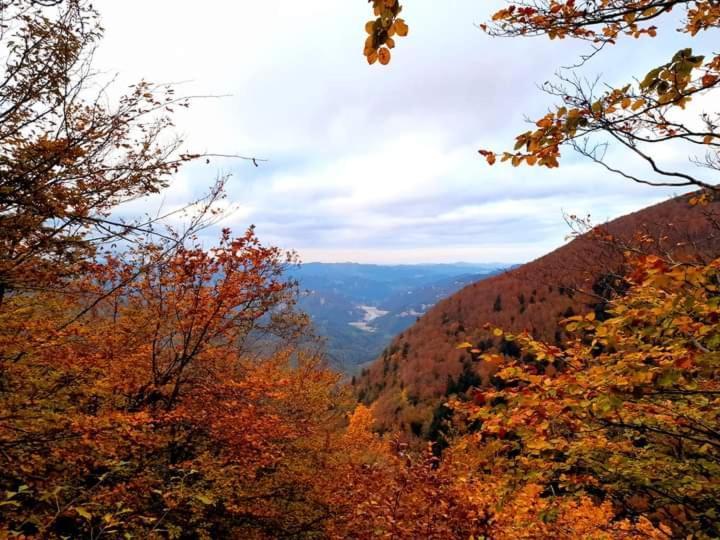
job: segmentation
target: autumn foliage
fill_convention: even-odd
[[[557,168],[562,146],[569,146],[614,173],[637,182],[651,185],[692,186],[713,190],[715,184],[699,174],[673,170],[662,164],[657,153],[670,144],[683,144],[698,148],[706,154],[694,163],[716,171],[718,163],[718,126],[716,113],[702,113],[695,121],[681,113],[692,100],[708,99],[720,82],[720,55],[705,56],[688,47],[678,51],[665,63],[650,70],[634,83],[600,92],[592,84],[582,83],[578,77],[563,75],[558,83],[546,83],[545,90],[563,102],[535,123],[535,128],[517,136],[513,151],[501,153],[501,161],[510,161],[515,167],[521,163]],[[676,6],[685,11],[686,18],[680,31],[694,37],[699,31],[715,30],[720,23],[720,14],[713,2],[602,2],[594,9],[571,0],[566,3],[549,2],[534,6],[513,6],[495,13],[490,33],[502,36],[541,34],[554,38],[572,37],[592,41],[594,50],[584,61],[588,61],[605,46],[614,44],[622,37],[656,37],[658,29],[652,21],[668,14]],[[606,142],[592,143],[600,134],[627,151],[649,169],[643,175],[631,174],[605,160]],[[495,162],[496,152],[480,150],[490,164]]]
[[[710,191],[716,190],[716,183],[701,172],[704,168],[716,173],[720,167],[720,124],[717,110],[704,111],[694,117],[684,112],[690,101],[710,102],[720,84],[720,57],[716,51],[696,52],[689,43],[664,63],[638,75],[637,80],[615,89],[568,68],[559,73],[555,82],[545,82],[543,89],[560,101],[547,114],[533,122],[533,128],[518,135],[511,150],[480,149],[479,153],[492,165],[498,161],[552,168],[558,167],[563,147],[569,147],[602,166],[609,172],[639,183],[656,186],[691,186]],[[513,2],[493,14],[490,22],[481,24],[480,28],[493,37],[527,37],[546,36],[550,39],[577,39],[588,43],[589,50],[575,67],[584,67],[606,48],[629,39],[652,38],[676,29],[689,41],[700,33],[716,31],[720,23],[720,9],[714,0],[629,1],[625,0],[542,0]],[[661,155],[668,147],[685,148],[696,156],[690,159],[701,171],[677,170],[662,161]],[[606,154],[610,145],[619,148],[646,168],[641,174],[624,165],[615,164]],[[379,5],[388,4],[381,19],[390,23],[402,7],[399,2],[374,2],[377,15]],[[672,28],[675,23],[670,16],[678,11],[682,18],[679,28]],[[383,41],[373,40],[373,49],[364,50],[367,57]]]
[[[511,358],[523,357],[523,353],[515,342],[506,342],[492,331],[496,328],[517,334],[527,331],[537,338],[555,345],[561,345],[569,334],[559,322],[568,317],[591,311],[604,318],[610,302],[628,288],[623,276],[630,271],[625,252],[640,252],[701,264],[720,256],[720,232],[714,224],[720,214],[720,206],[716,202],[701,207],[688,204],[694,196],[690,195],[666,201],[604,224],[534,261],[470,285],[436,304],[414,325],[393,340],[381,357],[357,377],[356,392],[367,403],[372,403],[380,428],[398,427],[407,432],[415,431],[424,437],[437,438],[437,423],[446,412],[442,406],[451,395],[465,393],[478,384],[488,384],[496,368],[496,361],[481,361],[482,352],[499,352]],[[456,348],[464,342],[472,343],[472,349]]]
[[[395,38],[408,36],[409,29],[404,20],[398,16],[402,10],[399,0],[372,0],[375,19],[367,22],[365,28],[368,35],[365,43],[364,54],[369,64],[373,64],[378,61],[383,65],[387,65],[391,59],[391,51],[395,46]]]
[[[111,108],[104,93],[90,100],[92,47],[102,34],[95,11],[85,2],[20,0],[0,3],[7,23],[5,77],[0,84],[0,377],[0,536],[4,538],[428,538],[562,538],[708,538],[720,536],[717,511],[719,466],[720,268],[708,230],[718,230],[710,194],[694,196],[693,212],[707,211],[702,227],[684,224],[672,244],[678,250],[649,252],[646,234],[634,248],[612,229],[595,229],[580,239],[613,246],[607,260],[618,264],[602,284],[617,285],[595,310],[564,315],[562,340],[489,325],[494,344],[480,344],[472,330],[454,329],[443,337],[471,362],[462,370],[464,390],[451,393],[434,425],[435,442],[420,441],[424,427],[412,438],[402,429],[378,428],[378,406],[358,404],[340,375],[327,370],[302,314],[295,311],[296,285],[283,276],[297,257],[261,243],[252,227],[238,235],[222,228],[216,243],[208,248],[198,234],[220,216],[216,202],[224,196],[222,180],[190,208],[183,229],[159,218],[131,221],[118,217],[120,204],[163,190],[183,163],[199,157],[167,139],[173,105],[188,105],[169,88],[140,83]],[[369,23],[366,56],[387,64],[394,37],[408,34],[397,1],[374,0],[376,20]],[[695,32],[713,25],[715,4],[695,2],[691,12]],[[663,68],[677,75],[708,65],[687,53]],[[494,295],[486,301],[493,314],[504,314],[510,299]],[[666,92],[687,92],[696,79],[680,77]],[[408,345],[386,355],[407,360],[414,354]],[[542,303],[540,290],[520,302],[525,307]],[[479,377],[472,363],[489,366],[487,377]],[[653,16],[648,12],[612,37]],[[657,93],[665,75],[647,83]],[[507,24],[525,24],[510,12]],[[627,31],[651,34],[644,25]],[[556,317],[543,322],[554,330]]]
[[[718,339],[718,271],[717,220],[718,116],[710,97],[720,81],[718,52],[698,54],[689,45],[627,86],[597,90],[601,86],[567,71],[544,89],[561,102],[516,139],[512,151],[479,150],[490,166],[499,161],[551,168],[559,167],[562,149],[569,146],[611,172],[645,185],[701,188],[681,204],[700,207],[688,220],[689,206],[659,221],[647,211],[648,223],[630,219],[592,230],[566,247],[523,268],[475,285],[439,304],[394,343],[359,380],[358,396],[372,405],[386,430],[395,427],[435,440],[444,467],[457,467],[454,473],[471,494],[474,482],[484,487],[474,500],[488,520],[483,533],[492,538],[587,538],[604,537],[713,538],[720,535],[718,512]],[[550,2],[512,2],[480,28],[495,37],[546,36],[551,39],[580,38],[591,47],[577,67],[587,66],[604,48],[628,39],[653,38],[665,31],[658,25],[672,11],[683,11],[680,32],[689,38],[718,28],[720,15],[716,1],[644,1]],[[702,156],[690,159],[700,170],[678,169],[663,163],[663,148],[688,148]],[[607,151],[613,144],[646,166],[644,173],[610,162]],[[617,248],[617,255],[590,248],[583,264],[587,281],[569,264],[590,242]],[[684,110],[693,101],[712,108],[695,119]],[[643,226],[620,236],[625,225]]]
[[[718,360],[720,340],[718,332],[718,273],[720,262],[716,260],[707,265],[673,264],[654,255],[640,258],[628,278],[632,287],[623,299],[613,304],[608,320],[599,322],[593,312],[568,318],[563,323],[573,337],[562,348],[535,340],[527,333],[503,337],[517,342],[527,355],[520,360],[502,359],[491,389],[474,391],[473,401],[456,405],[470,421],[479,421],[483,426],[467,440],[497,468],[517,479],[531,477],[560,498],[572,497],[579,493],[598,493],[624,507],[627,513],[654,517],[668,535],[710,537],[720,534],[716,509],[720,486],[718,482]],[[556,375],[547,376],[551,366]]]

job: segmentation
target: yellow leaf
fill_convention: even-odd
[[[89,521],[90,520],[92,519],[92,514],[84,508],[79,506],[74,508],[78,515]]]

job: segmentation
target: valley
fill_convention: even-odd
[[[350,374],[358,372],[364,365],[378,357],[396,335],[413,325],[429,309],[439,301],[470,284],[502,272],[512,265],[500,263],[473,264],[469,263],[413,265],[379,265],[348,263],[319,263],[311,262],[290,270],[289,276],[298,282],[300,293],[299,308],[311,317],[315,332],[325,340],[327,354],[331,364],[337,370]]]

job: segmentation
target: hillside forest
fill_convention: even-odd
[[[221,174],[207,194],[169,213],[135,218],[120,217],[123,205],[172,190],[179,172],[214,155],[189,150],[175,133],[174,116],[194,103],[170,85],[141,81],[128,88],[116,88],[92,64],[104,34],[99,12],[86,0],[0,0],[0,37],[3,59],[0,81],[0,538],[307,539],[707,539],[720,537],[720,217],[717,176],[720,165],[720,116],[716,90],[720,83],[720,54],[691,48],[698,36],[718,33],[720,6],[716,0],[518,0],[494,13],[477,29],[500,40],[532,37],[586,42],[592,52],[578,61],[585,65],[609,49],[679,34],[686,46],[622,87],[603,86],[570,75],[542,87],[556,104],[506,148],[481,148],[476,157],[486,167],[558,168],[570,152],[629,182],[678,188],[678,197],[600,226],[569,215],[573,240],[544,258],[468,285],[425,312],[352,381],[333,368],[300,304],[303,293],[288,273],[298,256],[262,242],[253,226],[237,231],[221,227],[228,177]],[[413,27],[400,13],[413,0],[369,0],[365,44],[358,43],[372,69],[391,69]],[[679,146],[695,156],[681,169],[665,167],[662,157]],[[621,147],[627,160],[609,161],[607,147]],[[209,230],[218,232],[213,247],[200,240]],[[249,167],[265,165],[252,157],[235,157]]]

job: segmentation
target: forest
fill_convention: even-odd
[[[174,190],[179,176],[197,164],[211,165],[217,153],[187,150],[175,119],[198,101],[173,85],[142,80],[127,88],[116,84],[94,65],[104,37],[102,14],[87,0],[0,0],[0,37],[3,59],[0,81],[0,538],[303,539],[720,539],[720,127],[716,88],[720,87],[720,53],[691,48],[720,27],[720,3],[714,0],[513,0],[476,28],[500,42],[534,37],[588,45],[579,67],[617,47],[632,52],[639,42],[673,36],[684,45],[661,66],[650,65],[624,86],[605,85],[568,73],[537,91],[556,103],[504,148],[479,148],[474,155],[484,168],[560,172],[571,154],[628,183],[677,189],[678,197],[599,226],[579,216],[567,216],[572,241],[538,260],[471,284],[436,305],[395,338],[369,367],[351,381],[332,367],[300,305],[300,287],[286,272],[300,261],[296,253],[264,242],[253,225],[237,231],[224,226],[229,176],[221,172],[207,193],[163,213],[128,218],[123,207]],[[368,0],[364,44],[358,41],[356,61],[386,77],[414,35],[411,0]],[[678,148],[694,155],[680,170],[663,161]],[[268,166],[260,157],[231,156],[250,169]]]

